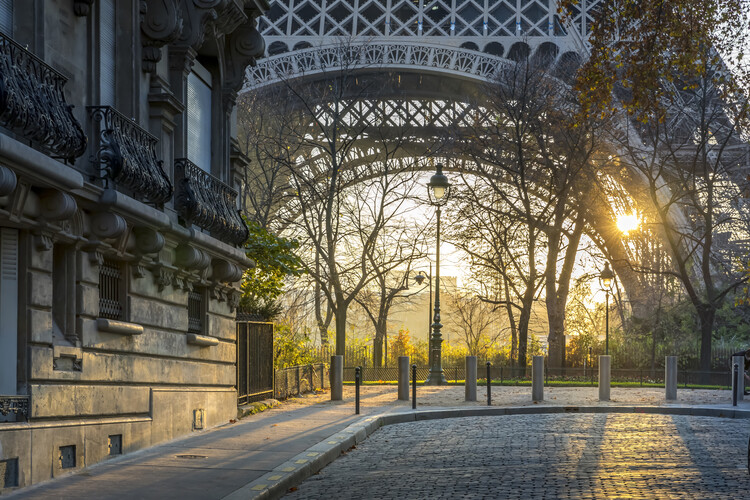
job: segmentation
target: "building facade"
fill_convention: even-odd
[[[237,179],[246,162],[232,138],[233,109],[247,66],[264,53],[264,42],[256,27],[257,17],[267,9],[266,0],[0,0],[0,492],[37,482],[196,430],[224,423],[236,415],[235,309],[243,270],[253,264],[241,250],[248,231],[237,208]]]

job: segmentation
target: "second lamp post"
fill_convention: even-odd
[[[436,172],[431,178],[427,185],[430,202],[436,207],[436,217],[437,221],[436,234],[436,261],[435,284],[435,298],[434,313],[430,343],[430,371],[428,377],[425,381],[425,385],[446,385],[447,381],[442,368],[441,357],[441,348],[442,340],[441,331],[442,325],[440,321],[440,227],[441,207],[448,201],[451,185],[447,178],[442,172],[443,165],[438,163]]]

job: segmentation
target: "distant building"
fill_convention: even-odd
[[[254,19],[267,8],[266,0],[1,0],[0,5],[0,419],[0,491],[30,484],[199,429],[223,423],[236,415],[235,309],[239,298],[238,281],[250,263],[241,248],[248,231],[236,207],[236,174],[247,164],[232,140],[232,112],[247,66],[265,50]]]

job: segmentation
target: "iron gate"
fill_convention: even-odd
[[[273,338],[273,324],[264,322],[237,322],[237,380],[238,402],[240,404],[272,398],[274,393]]]

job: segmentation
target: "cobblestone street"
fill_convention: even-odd
[[[378,430],[364,442],[303,483],[285,498],[566,498],[743,498],[750,492],[750,477],[747,470],[747,445],[750,428],[748,421],[722,418],[657,415],[611,414],[581,414],[577,415],[541,415],[455,418],[391,425]]]

